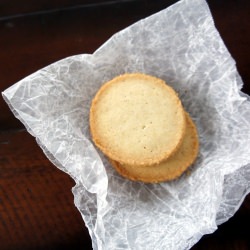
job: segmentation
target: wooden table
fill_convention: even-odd
[[[36,143],[34,138],[28,134],[21,123],[15,118],[1,98],[0,101],[0,246],[0,250],[19,249],[91,249],[91,242],[88,232],[80,215],[73,203],[73,196],[71,192],[74,183],[70,177],[59,170],[50,163]],[[43,0],[35,1],[26,0],[20,1],[7,1],[1,1],[0,8],[0,92],[24,77],[45,66],[63,58],[80,53],[92,53],[113,34],[138,20],[166,7],[176,1],[152,1],[148,0],[122,1],[89,1],[85,0],[71,1],[47,1]],[[250,94],[250,56],[249,52],[250,38],[250,0],[208,0],[217,27],[229,50],[237,62],[237,66],[245,84],[243,88],[244,92]],[[192,249],[250,249],[249,237],[250,233],[250,195],[248,195],[240,208],[233,218],[219,227],[217,231],[211,235],[204,236]]]

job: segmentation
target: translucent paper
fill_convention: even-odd
[[[167,249],[188,249],[193,245],[205,234],[211,233],[216,230],[218,224],[225,222],[235,213],[246,195],[250,190],[250,106],[249,97],[241,93],[242,81],[236,69],[235,62],[229,53],[214,25],[208,6],[204,0],[183,0],[164,10],[139,22],[114,35],[92,55],[83,54],[66,58],[38,71],[5,90],[2,95],[18,119],[24,123],[28,131],[35,137],[46,155],[56,166],[70,175],[77,183],[73,190],[75,203],[82,215],[91,236],[94,249],[134,249],[138,250]],[[88,118],[91,101],[96,92],[105,81],[125,72],[142,72],[162,78],[178,92],[184,106],[197,125],[200,139],[200,152],[197,160],[188,173],[175,181],[157,184],[147,184],[129,181],[118,175],[105,158],[93,145],[90,138]]]

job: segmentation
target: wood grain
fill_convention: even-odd
[[[1,244],[0,249],[60,249],[91,249],[91,244],[88,232],[80,215],[73,202],[73,195],[70,190],[74,186],[74,182],[70,177],[59,170],[46,158],[32,136],[24,130],[0,134],[0,143],[1,147],[0,164],[1,166],[0,177],[0,240]]]
[[[59,170],[46,158],[33,137],[27,133],[23,126],[12,114],[4,101],[0,97],[0,250],[31,249],[91,249],[91,242],[88,232],[80,215],[73,202],[73,196],[71,192],[74,182],[70,177]],[[82,53],[92,53],[113,34],[140,19],[168,6],[174,2],[170,0],[160,1],[118,1],[114,4],[104,4],[88,7],[79,6],[75,8],[65,9],[79,4],[87,4],[89,0],[77,1],[54,1],[38,0],[34,5],[28,4],[20,8],[16,0],[9,5],[9,1],[1,1],[0,8],[0,23],[0,92],[26,76],[56,61],[69,56]],[[250,29],[249,17],[250,1],[246,0],[210,0],[208,2],[217,27],[229,51],[235,59],[238,70],[244,82],[243,92],[250,94],[250,61],[249,57]],[[220,226],[215,233],[203,237],[192,249],[220,249],[243,250],[250,249],[249,237],[250,233],[250,194],[235,215],[227,222]],[[48,12],[42,12],[45,10],[53,10]],[[31,0],[25,0],[29,4]],[[60,9],[55,11],[55,7]]]

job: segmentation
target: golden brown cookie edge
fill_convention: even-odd
[[[186,114],[189,125],[191,126],[191,130],[193,134],[192,136],[194,137],[192,149],[192,157],[190,157],[187,160],[185,165],[178,168],[174,175],[168,176],[170,175],[161,176],[162,178],[153,179],[147,178],[142,178],[144,177],[134,175],[129,172],[128,168],[124,168],[119,162],[109,159],[111,164],[116,170],[118,173],[124,177],[133,181],[140,181],[146,183],[156,183],[175,180],[176,179],[180,177],[183,173],[187,171],[187,170],[195,161],[198,155],[199,149],[199,142],[197,129],[189,114]],[[154,165],[150,165],[148,166],[143,166],[147,168],[150,167],[154,168],[156,166]],[[132,167],[137,167],[135,166],[129,166]],[[173,156],[170,157],[174,157],[174,154]]]

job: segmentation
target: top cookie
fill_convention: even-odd
[[[102,86],[97,93],[92,102],[90,113],[90,129],[94,143],[110,158],[121,163],[141,166],[145,165],[156,164],[166,159],[178,149],[181,144],[184,134],[186,126],[185,114],[181,103],[175,91],[162,80],[153,76],[137,73],[132,74],[126,74],[116,77]]]

